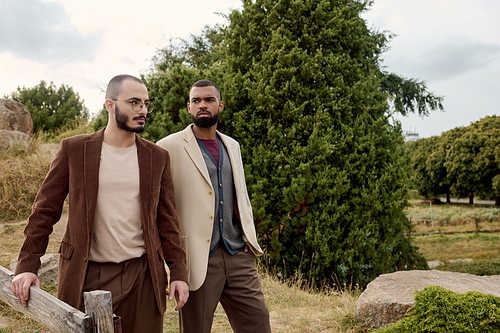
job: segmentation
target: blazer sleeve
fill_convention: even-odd
[[[25,239],[21,248],[15,272],[16,275],[23,272],[31,272],[37,274],[40,264],[40,257],[44,255],[49,241],[49,237],[53,230],[53,225],[58,222],[61,216],[64,201],[68,193],[69,176],[67,152],[67,142],[63,139],[61,146],[52,162],[48,173],[38,192],[32,207],[32,212],[28,219],[24,232]]]
[[[188,283],[188,275],[186,253],[182,246],[179,220],[176,211],[175,197],[173,181],[171,176],[170,159],[168,152],[166,150],[166,161],[162,176],[160,195],[158,206],[158,216],[157,221],[159,233],[163,249],[165,261],[169,267],[171,281],[181,280]]]

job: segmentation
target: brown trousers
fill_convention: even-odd
[[[101,290],[111,291],[112,295],[113,312],[122,318],[122,333],[163,332],[163,315],[159,312],[155,297],[146,253],[142,257],[125,261],[120,263],[105,263],[89,262],[86,280],[84,286],[84,291]]]
[[[197,291],[190,291],[188,301],[179,312],[180,322],[180,333],[210,333],[214,314],[219,300],[227,315],[233,331],[237,333],[271,333],[268,310],[261,287],[255,263],[255,255],[250,251],[246,253],[242,251],[234,255],[229,254],[223,246],[219,246],[211,258],[209,258],[207,275],[204,283]]]

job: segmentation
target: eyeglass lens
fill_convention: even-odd
[[[133,110],[137,112],[141,111],[142,107],[143,107],[143,103],[137,102],[133,103],[131,103],[132,105]],[[145,102],[144,105],[146,108],[148,113],[153,111],[154,107],[154,103],[152,102]]]

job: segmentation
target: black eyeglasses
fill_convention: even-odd
[[[151,113],[153,111],[154,107],[154,103],[150,101],[146,101],[143,103],[139,100],[132,99],[128,100],[118,99],[112,99],[110,100],[117,101],[122,101],[130,103],[131,106],[134,112],[140,112],[144,104],[146,107],[146,109],[148,113]]]

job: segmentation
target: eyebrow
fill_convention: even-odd
[[[139,98],[135,97],[130,97],[132,98],[128,98],[128,100],[135,100],[141,102],[143,101]],[[143,102],[152,102],[150,101],[152,100],[148,99]]]
[[[216,99],[216,97],[214,96],[208,96],[204,98],[205,99]],[[191,100],[200,99],[204,99],[202,98],[200,97],[194,96],[191,98]]]

